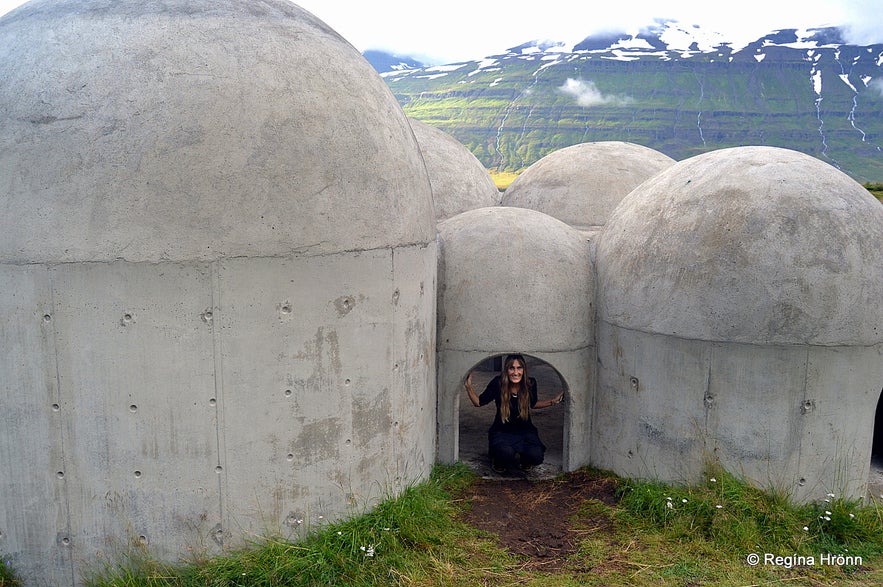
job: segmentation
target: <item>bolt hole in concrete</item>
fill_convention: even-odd
[[[473,407],[461,386],[459,406],[459,450],[458,459],[468,465],[480,476],[492,479],[504,479],[491,469],[488,454],[488,430],[493,422],[496,410],[492,403],[479,408]],[[540,438],[547,448],[544,463],[534,468],[529,474],[530,478],[547,478],[556,476],[563,471],[563,446],[564,424],[569,403],[566,395],[563,403],[531,412],[531,418],[538,430]],[[529,375],[537,380],[538,396],[540,400],[554,397],[567,389],[566,384],[552,366],[536,358],[525,356]],[[477,394],[481,394],[491,379],[500,373],[502,357],[490,357],[473,368],[473,385]]]
[[[883,391],[881,391],[881,397],[878,401],[875,415],[872,444],[870,472],[868,487],[869,495],[873,498],[879,500],[883,500]]]

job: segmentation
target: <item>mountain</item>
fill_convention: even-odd
[[[467,146],[488,168],[513,171],[524,168],[554,150],[582,142],[616,140],[646,145],[679,160],[708,151],[739,145],[776,145],[808,153],[835,166],[862,182],[883,181],[883,45],[858,46],[846,44],[838,28],[776,30],[756,40],[736,42],[717,34],[667,21],[636,34],[614,33],[590,37],[570,46],[555,41],[529,42],[480,60],[436,66],[405,67],[381,74],[409,116],[445,130]]]
[[[386,73],[417,69],[427,67],[427,65],[411,57],[404,57],[377,50],[365,50],[363,55],[370,64],[381,74]]]

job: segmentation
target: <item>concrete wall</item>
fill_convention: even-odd
[[[265,533],[297,537],[316,524],[357,513],[428,475],[435,457],[436,232],[429,177],[409,123],[385,84],[355,49],[324,24],[288,1],[176,0],[159,4],[128,0],[34,1],[0,19],[0,105],[5,130],[0,140],[0,185],[4,206],[0,231],[0,552],[30,584],[71,585],[134,549],[168,561],[224,551]]]
[[[0,547],[17,570],[30,580],[68,585],[102,560],[115,560],[130,548],[144,546],[161,558],[217,553],[251,535],[276,534],[297,537],[308,527],[363,509],[428,474],[435,455],[434,430],[434,334],[435,245],[306,258],[234,259],[205,265],[116,263],[0,266],[2,335],[7,351],[0,362],[3,399],[0,456],[5,473],[0,481]]]
[[[700,482],[706,466],[715,462],[760,487],[774,488],[800,502],[821,498],[832,492],[839,496],[863,497],[868,480],[875,409],[883,379],[883,344],[870,347],[831,347],[729,344],[687,339],[632,330],[600,321],[598,327],[599,368],[591,447],[593,465],[630,477],[679,482]]]

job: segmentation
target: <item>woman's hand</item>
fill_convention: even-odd
[[[549,399],[542,402],[537,402],[535,407],[540,409],[552,406],[553,405],[559,404],[563,401],[565,393],[562,391],[559,395],[554,398]]]
[[[473,385],[472,372],[470,371],[466,378],[465,383],[465,388],[468,396],[473,405],[480,408],[480,403],[479,398],[475,392]]]

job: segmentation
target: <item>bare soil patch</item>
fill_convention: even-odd
[[[526,557],[526,566],[553,570],[560,568],[578,548],[580,539],[589,533],[611,534],[612,520],[599,508],[585,508],[586,501],[595,500],[611,506],[616,503],[616,480],[592,472],[580,470],[551,479],[532,480],[528,479],[507,480],[479,479],[468,488],[463,496],[471,505],[463,514],[464,521],[479,529],[497,535],[500,544],[514,554]]]

